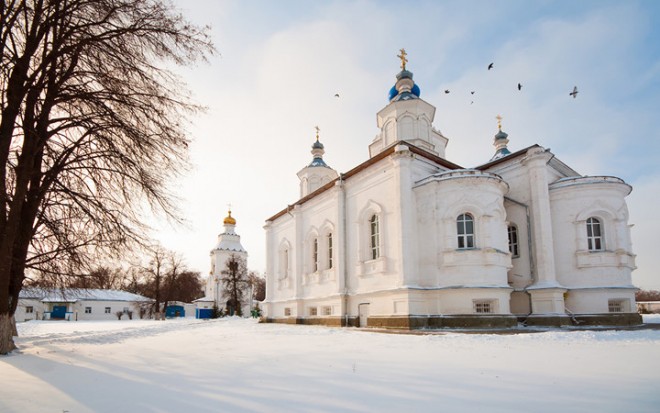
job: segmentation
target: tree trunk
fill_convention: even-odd
[[[13,336],[15,325],[13,322],[13,317],[6,313],[4,314],[0,314],[0,355],[5,355],[16,349],[15,344],[13,340]]]
[[[18,337],[18,333],[16,324],[16,320],[14,315],[11,316],[12,329],[12,333],[13,337]]]

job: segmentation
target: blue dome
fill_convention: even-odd
[[[410,92],[418,97],[420,96],[420,89],[418,85],[416,84],[415,83],[413,87]]]
[[[396,91],[396,86],[393,86],[390,90],[388,94],[388,100],[390,100],[391,101],[398,93],[397,89]]]
[[[312,146],[313,149],[324,149],[324,145],[317,140],[317,141],[314,142]]]
[[[496,141],[497,140],[502,139],[506,139],[508,136],[508,134],[500,130],[499,131],[495,136]]]

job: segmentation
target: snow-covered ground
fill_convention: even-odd
[[[386,334],[355,329],[257,324],[252,320],[234,318],[206,321],[187,319],[160,321],[139,320],[62,322],[34,321],[19,324],[19,351],[0,359],[0,412],[377,412],[515,412],[660,412],[660,330],[618,331],[550,331],[508,335],[447,333],[430,335]],[[645,316],[645,321],[660,323],[660,316]]]

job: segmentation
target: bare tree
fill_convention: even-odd
[[[167,64],[187,64],[198,61],[214,51],[206,31],[192,25],[159,0],[5,0],[0,6],[0,164],[4,172],[0,177],[0,336],[0,355],[15,349],[12,335],[13,317],[27,269],[62,276],[78,271],[102,254],[119,255],[129,245],[145,245],[145,214],[158,210],[177,221],[178,214],[173,195],[167,188],[167,181],[187,167],[186,117],[200,108],[190,102],[180,80],[170,71],[162,68]]]
[[[137,268],[138,278],[135,282],[135,292],[155,300],[152,312],[161,315],[166,309],[169,302],[174,301],[190,302],[203,295],[201,278],[198,272],[190,271],[179,254],[160,247],[154,247],[148,264]]]
[[[223,296],[228,299],[226,309],[229,315],[235,315],[242,316],[242,306],[245,302],[245,298],[249,289],[248,273],[245,260],[236,255],[232,254],[226,262],[226,268],[222,272]]]
[[[259,301],[263,301],[265,298],[266,288],[266,284],[265,277],[255,271],[250,271],[248,278],[249,284],[251,288],[252,292],[252,296],[253,300]]]
[[[28,276],[24,284],[28,286],[51,288],[68,288],[91,289],[107,289],[122,290],[126,288],[130,281],[130,274],[125,270],[118,267],[112,268],[108,266],[99,266],[88,272],[73,272],[65,277],[55,276],[50,273],[42,272],[36,273],[31,280]]]

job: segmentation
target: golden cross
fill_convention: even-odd
[[[228,208],[229,214],[231,213],[231,203],[229,203],[227,204]]]
[[[400,55],[396,55],[401,59],[401,68],[402,70],[406,70],[406,64],[408,61],[406,57],[407,55],[404,48],[403,48],[401,49],[400,50]]]
[[[316,139],[318,142],[319,138],[319,132],[320,130],[318,126],[315,126],[316,132]]]
[[[498,122],[498,128],[501,132],[502,125],[501,127],[501,121],[503,118],[498,114],[496,117],[496,118]]]

